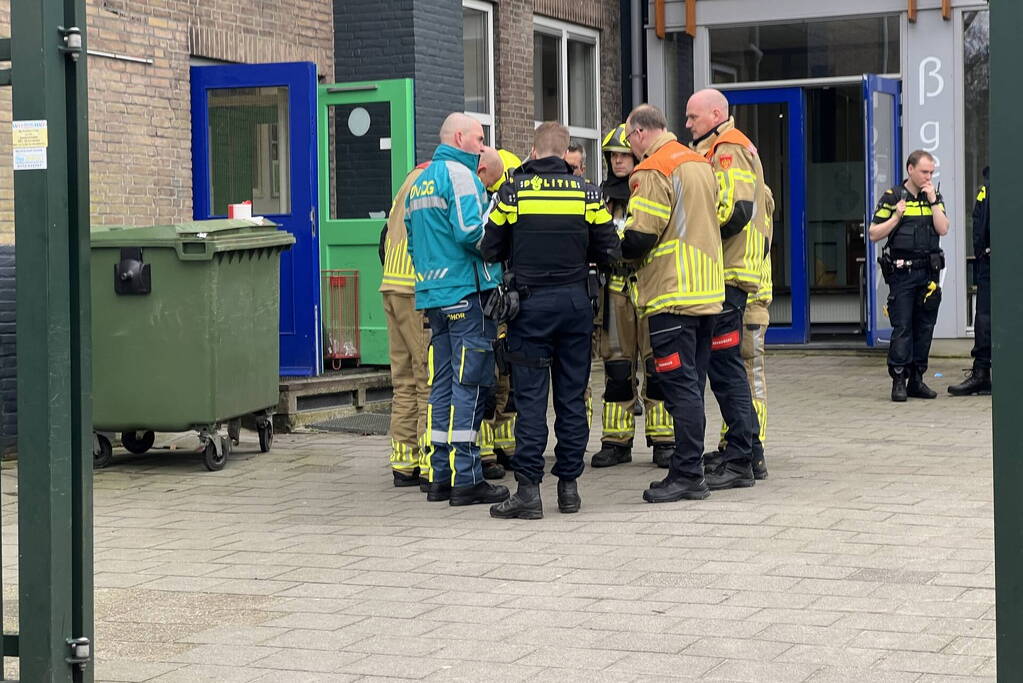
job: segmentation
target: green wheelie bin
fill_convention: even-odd
[[[272,415],[279,398],[279,304],[280,256],[296,239],[265,218],[199,221],[150,227],[97,226],[91,232],[94,465],[101,467],[110,462],[113,436],[120,432],[122,444],[132,453],[143,453],[153,445],[154,432],[199,431],[206,468],[222,470],[243,416],[255,415],[262,452],[269,451],[273,435]],[[219,430],[226,422],[229,430],[226,438]]]

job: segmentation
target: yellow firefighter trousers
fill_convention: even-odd
[[[393,389],[392,408],[389,433],[391,444],[390,465],[394,469],[410,475],[418,466],[423,477],[429,474],[429,461],[424,455],[423,440],[428,433],[427,412],[429,394],[428,355],[430,332],[422,312],[415,309],[414,294],[382,293],[389,343],[389,352]]]

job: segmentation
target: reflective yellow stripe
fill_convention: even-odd
[[[521,201],[518,210],[519,215],[585,215],[585,203],[577,201],[538,200]]]
[[[519,190],[516,195],[520,198],[550,198],[573,199],[585,199],[585,191],[581,190]]]
[[[592,223],[606,223],[614,221],[612,216],[603,205],[597,205],[599,208],[591,210],[592,209],[587,209],[585,215],[587,222]]]
[[[734,183],[732,175],[721,172],[716,173],[719,186],[719,193],[717,215],[719,224],[725,224],[733,212],[734,196]]]
[[[976,198],[977,201],[982,201],[986,199],[987,195],[987,190],[986,186],[982,186]]]
[[[629,213],[635,213],[640,212],[648,214],[658,218],[669,219],[671,214],[669,206],[648,200],[644,198],[636,196],[630,200]]]
[[[459,371],[458,378],[459,383],[462,383],[463,379],[466,352],[466,348],[463,346],[461,349],[461,354]]]
[[[432,386],[433,384],[435,374],[434,371],[434,346],[431,344],[428,348],[428,386]],[[432,429],[432,422],[428,422],[428,429]]]
[[[407,238],[395,243],[387,239],[385,246],[385,262],[383,268],[383,274],[386,282],[388,278],[402,281],[390,284],[414,284],[414,268],[407,249]]]
[[[875,212],[874,217],[877,220],[884,221],[891,217],[893,212],[890,208],[884,207]]]

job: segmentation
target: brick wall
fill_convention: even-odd
[[[601,121],[602,133],[620,122],[622,95],[620,16],[621,6],[618,0],[500,0],[495,5],[495,41],[497,120],[497,144],[522,156],[530,151],[533,131],[533,15],[540,15],[598,30],[600,43]]]
[[[189,64],[190,55],[229,62],[260,63],[279,61],[313,61],[329,83],[333,78],[333,24],[330,0],[263,0],[257,4],[241,0],[87,0],[88,44],[89,49],[152,60],[152,65],[94,56],[89,57],[90,162],[91,212],[95,224],[167,222],[192,218]],[[0,88],[0,245],[13,243],[13,187],[10,148],[10,90]],[[9,0],[0,0],[0,32],[9,36]]]

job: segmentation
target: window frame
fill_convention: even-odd
[[[487,45],[486,52],[488,83],[486,97],[490,114],[478,112],[466,111],[464,113],[481,123],[487,133],[487,144],[493,146],[496,138],[495,127],[496,114],[494,37],[494,7],[492,3],[479,0],[462,0],[462,8],[480,12],[484,14],[485,20],[484,28]],[[463,20],[463,42],[465,27]]]
[[[540,33],[557,38],[559,42],[559,93],[560,103],[559,122],[567,127],[571,137],[595,142],[597,159],[587,159],[587,169],[595,184],[600,184],[603,178],[603,169],[600,160],[600,151],[602,116],[602,96],[600,77],[601,66],[600,33],[594,29],[542,16],[533,16],[533,34]],[[596,95],[596,128],[589,128],[570,125],[569,121],[568,40],[585,43],[594,46],[594,64],[592,86]],[[544,122],[534,119],[534,128]]]

